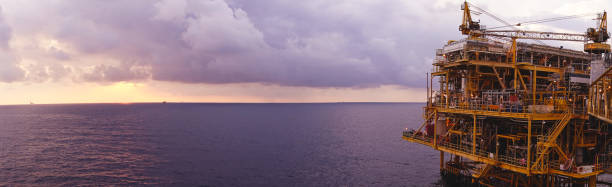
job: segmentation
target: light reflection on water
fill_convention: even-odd
[[[341,104],[144,104],[46,105],[0,106],[0,185],[64,185],[68,186],[88,184],[101,185],[240,186],[404,186],[440,185],[438,169],[438,153],[421,146],[401,140],[401,132],[405,127],[414,128],[420,124],[421,104]]]

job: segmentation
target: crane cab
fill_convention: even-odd
[[[610,45],[605,43],[588,43],[584,44],[584,51],[590,53],[597,54],[608,53],[612,50],[610,50]]]
[[[610,52],[610,45],[605,42],[610,38],[610,34],[607,31],[607,14],[604,10],[603,14],[600,14],[598,18],[599,22],[599,27],[597,28],[588,28],[587,30],[586,37],[593,43],[586,43],[584,46],[584,50],[585,52],[597,54],[608,53]]]

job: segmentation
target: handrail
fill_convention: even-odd
[[[487,176],[486,175],[488,172],[492,167],[493,166],[489,164],[485,164],[487,165],[481,169],[480,172],[476,173],[475,172],[472,176],[475,178],[479,178],[483,176]]]
[[[538,149],[537,154],[540,155],[536,158],[535,163],[532,168],[536,169],[536,168],[541,170],[545,169],[543,164],[545,156],[548,154],[551,146],[568,123],[571,119],[572,115],[571,111],[567,110],[569,111],[565,111],[563,117],[554,124],[545,135],[538,137],[538,143],[537,145]]]

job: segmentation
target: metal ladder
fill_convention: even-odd
[[[533,166],[532,165],[532,169],[541,170],[546,169],[544,162],[545,158],[551,151],[550,147],[553,147],[555,144],[555,142],[560,134],[571,120],[573,114],[569,111],[564,111],[562,119],[558,120],[548,131],[545,135],[538,137],[537,150],[537,157]]]

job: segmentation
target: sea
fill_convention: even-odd
[[[284,186],[444,186],[439,171],[439,152],[418,144],[407,142],[401,138],[403,130],[417,128],[422,123],[423,103],[323,103],[301,104],[231,104],[209,103],[144,103],[140,104],[96,104],[20,105],[0,106],[0,186]]]

